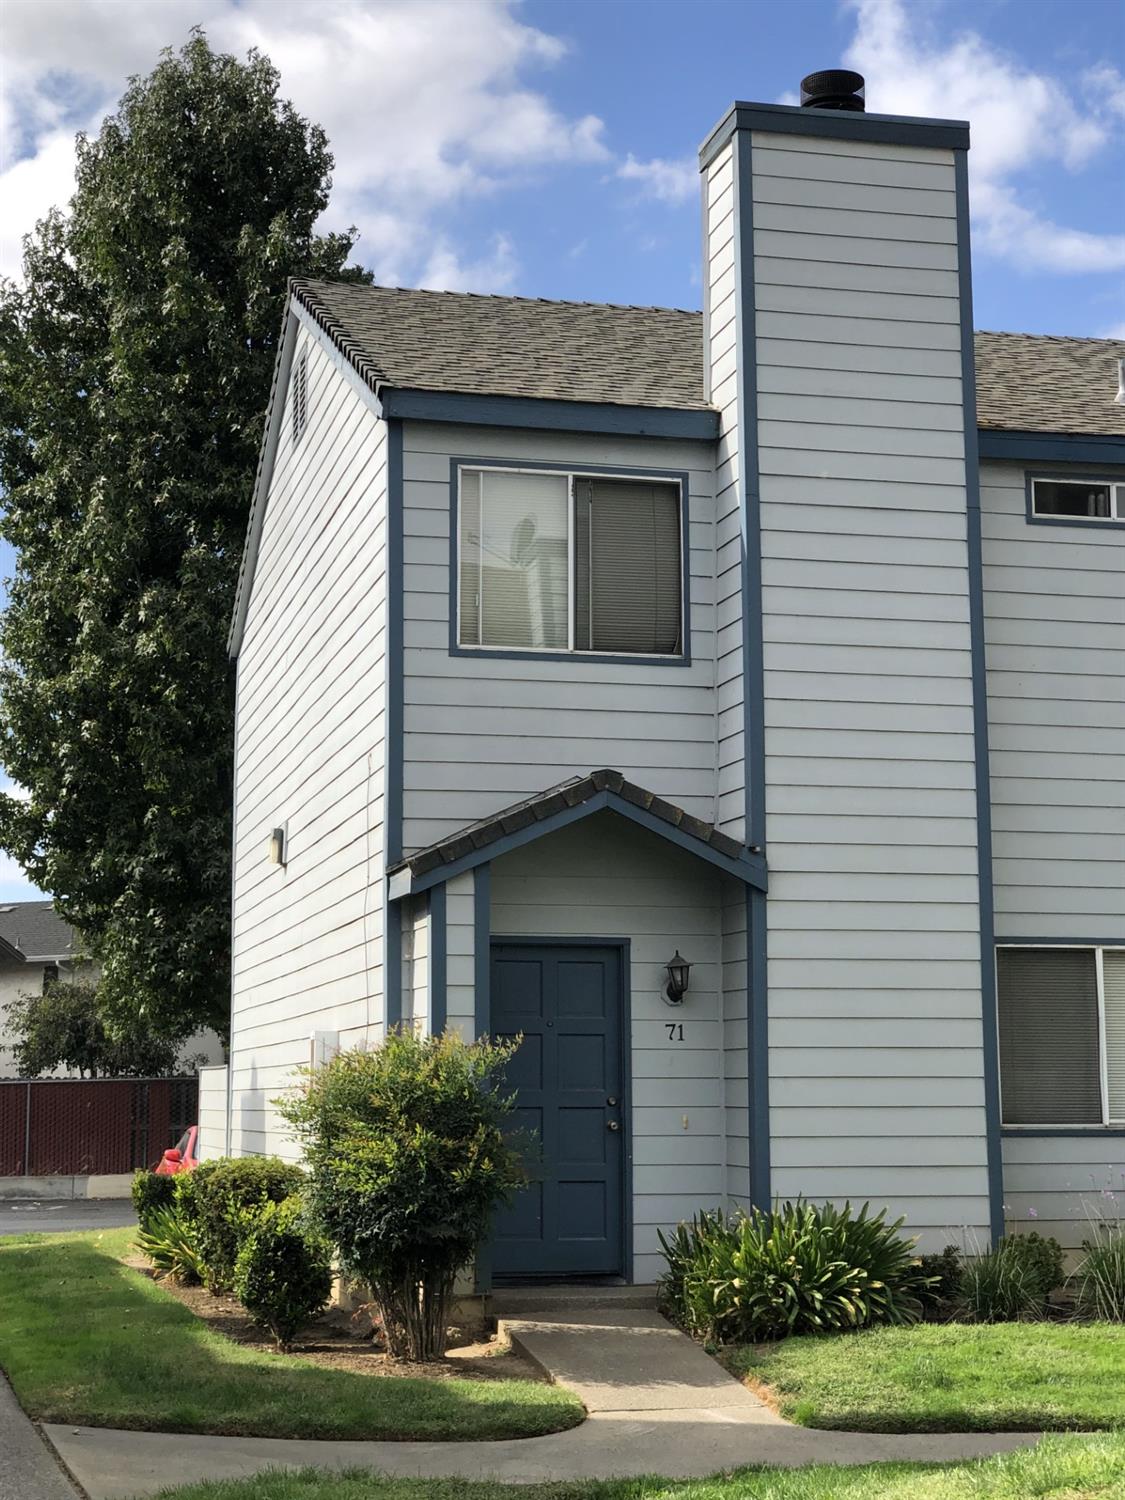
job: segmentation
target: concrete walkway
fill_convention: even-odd
[[[522,1317],[513,1312],[500,1320],[512,1343],[583,1400],[590,1416],[578,1429],[538,1438],[473,1443],[318,1441],[191,1436],[52,1426],[43,1429],[91,1500],[150,1495],[174,1483],[245,1476],[269,1467],[369,1468],[386,1476],[492,1478],[513,1483],[658,1474],[672,1478],[700,1477],[747,1464],[798,1466],[818,1462],[849,1464],[902,1459],[935,1462],[978,1457],[1034,1444],[1037,1434],[880,1435],[815,1431],[787,1424],[658,1314],[640,1309],[552,1310]]]
[[[7,1381],[0,1374],[0,1500],[77,1500],[76,1493],[54,1454],[19,1405]]]

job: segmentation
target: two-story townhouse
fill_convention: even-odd
[[[273,1105],[299,1066],[353,1044],[377,1045],[389,1024],[525,1037],[512,1069],[521,1120],[542,1137],[542,1178],[502,1217],[482,1275],[655,1278],[659,1231],[700,1208],[800,1196],[886,1203],[933,1247],[969,1231],[980,1243],[1031,1214],[1077,1243],[1083,1199],[1120,1177],[1125,1153],[1125,412],[1118,391],[1118,343],[972,332],[965,123],[866,114],[847,74],[808,107],[735,104],[702,147],[704,313],[296,282],[289,299],[231,639],[238,685],[230,1071],[211,1074],[209,1152],[292,1151]]]

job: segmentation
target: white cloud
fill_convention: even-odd
[[[444,236],[435,243],[428,260],[417,281],[418,286],[431,289],[472,292],[502,292],[512,289],[519,268],[513,244],[507,235],[500,233],[494,236],[490,253],[474,261],[464,261]]]
[[[882,113],[961,118],[971,121],[970,182],[976,244],[988,253],[1030,269],[1062,272],[1112,271],[1125,267],[1125,235],[1093,232],[1061,226],[1022,199],[1019,175],[1054,161],[1074,172],[1108,149],[1121,155],[1125,140],[1104,106],[1106,97],[1125,82],[1110,66],[1096,68],[1097,88],[1086,87],[1083,104],[1076,103],[1059,79],[1027,69],[973,32],[965,31],[944,42],[925,34],[918,8],[907,9],[902,0],[850,0],[858,27],[844,60],[866,76],[868,105]]]
[[[1082,80],[1092,104],[1101,109],[1107,110],[1125,119],[1125,79],[1118,69],[1106,63],[1087,70]]]
[[[616,175],[622,179],[639,183],[644,195],[671,204],[680,204],[696,198],[700,192],[698,160],[692,158],[673,160],[657,158],[646,161],[638,161],[631,152],[618,168]]]
[[[1100,336],[1105,338],[1125,341],[1125,319],[1105,329]]]
[[[602,122],[595,115],[569,116],[556,109],[532,78],[565,56],[565,42],[518,19],[514,0],[318,0],[121,0],[9,0],[4,46],[7,135],[20,159],[4,163],[0,183],[8,241],[1,270],[18,269],[18,239],[50,203],[64,200],[69,190],[67,145],[75,126],[97,121],[116,103],[129,73],[150,71],[162,46],[180,46],[192,24],[202,23],[214,47],[243,55],[253,45],[267,53],[280,71],[282,95],[327,130],[336,158],[329,228],[357,224],[362,236],[359,255],[383,281],[410,280],[447,266],[452,277],[484,276],[491,266],[502,280],[513,276],[514,256],[493,250],[466,267],[458,251],[433,242],[439,211],[467,196],[494,192],[558,164],[607,161]]]

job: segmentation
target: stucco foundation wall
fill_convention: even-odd
[[[491,932],[494,940],[509,936],[626,937],[630,943],[634,1281],[653,1281],[662,1271],[656,1231],[724,1200],[726,1171],[723,1117],[724,1075],[721,908],[722,878],[703,862],[607,811],[493,861],[491,879]],[[682,1007],[671,1008],[662,997],[665,964],[676,947],[692,964],[690,990]],[[683,1023],[684,1041],[669,1040],[668,1022]]]

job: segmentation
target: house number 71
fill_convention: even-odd
[[[668,1040],[671,1042],[682,1042],[684,1039],[684,1034],[683,1023],[663,1023],[668,1033]]]

